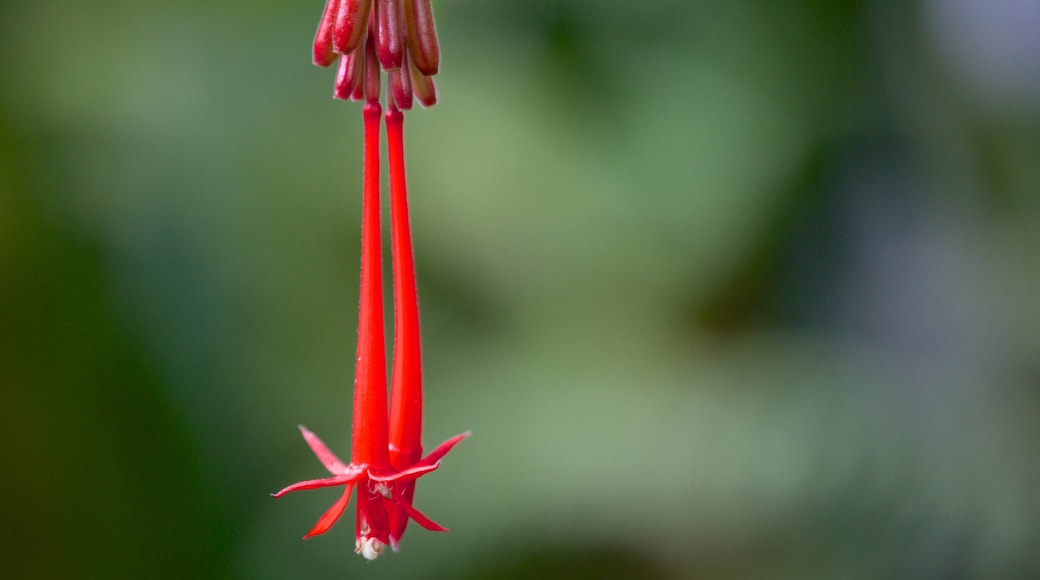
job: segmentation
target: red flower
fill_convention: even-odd
[[[437,469],[441,458],[470,433],[464,433],[447,440],[425,457],[421,457],[422,392],[419,314],[408,212],[404,157],[402,108],[410,108],[414,85],[421,104],[430,105],[437,99],[431,79],[426,74],[435,74],[440,57],[428,0],[327,0],[314,45],[314,63],[324,66],[331,64],[335,53],[343,53],[334,94],[340,98],[365,99],[364,114],[365,147],[362,234],[362,264],[357,361],[354,390],[352,461],[345,465],[316,435],[300,425],[302,436],[333,477],[300,482],[280,490],[274,497],[300,490],[344,485],[343,495],[321,517],[304,539],[324,533],[342,516],[354,487],[358,489],[356,551],[373,560],[388,543],[396,550],[410,518],[428,530],[447,531],[412,506],[416,478]],[[379,195],[380,191],[379,143],[381,66],[390,71],[387,118],[392,206],[392,248],[394,259],[395,314],[394,373],[388,421],[383,320]],[[408,65],[410,53],[420,64]],[[399,69],[410,65],[410,74]]]
[[[446,531],[411,505],[415,479],[438,468],[440,459],[469,433],[461,434],[443,443],[425,458],[420,458],[422,400],[419,349],[418,313],[409,235],[400,149],[394,155],[393,190],[395,194],[395,272],[398,282],[395,294],[399,319],[395,340],[395,379],[393,393],[393,442],[388,441],[388,428],[382,297],[379,192],[379,128],[381,106],[370,101],[364,108],[365,134],[365,163],[362,235],[362,269],[353,427],[352,461],[347,465],[334,455],[317,436],[301,426],[303,437],[333,477],[300,482],[275,493],[276,498],[293,491],[343,485],[343,495],[318,521],[305,538],[325,533],[344,512],[354,487],[358,488],[358,511],[356,529],[356,550],[370,560],[376,558],[386,544],[397,546],[409,517],[428,530]],[[387,116],[396,120],[392,149],[401,147],[399,111],[393,107]]]

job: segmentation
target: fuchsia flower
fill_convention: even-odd
[[[327,67],[339,53],[341,62],[334,95],[339,98],[364,98],[364,171],[362,237],[362,261],[357,360],[354,391],[352,458],[348,465],[335,456],[316,435],[300,425],[305,440],[333,477],[299,482],[277,492],[274,497],[300,490],[344,485],[343,495],[321,517],[304,539],[324,533],[343,515],[354,487],[358,489],[355,551],[372,560],[389,544],[396,550],[410,518],[428,530],[447,531],[412,506],[416,479],[438,468],[442,457],[470,433],[460,434],[444,442],[425,457],[421,457],[422,391],[420,332],[417,293],[408,212],[403,139],[403,110],[411,107],[413,88],[421,103],[428,106],[437,100],[432,78],[439,65],[439,50],[428,0],[327,0],[314,45],[314,63]],[[389,147],[392,213],[392,240],[395,314],[394,369],[388,415],[383,319],[380,214],[380,175],[379,144],[381,67],[389,72],[386,117]]]

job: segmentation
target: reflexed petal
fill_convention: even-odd
[[[329,472],[335,475],[344,474],[349,467],[344,463],[328,449],[326,445],[312,432],[300,424],[298,427],[305,440],[315,454]]]
[[[351,473],[339,475],[329,478],[303,481],[289,486],[271,495],[276,498],[280,497],[288,493],[296,491],[329,487],[351,483],[356,480],[362,471],[354,471]]]
[[[442,458],[457,444],[471,435],[471,432],[468,431],[451,438],[441,444],[420,461],[416,465],[424,465],[437,462]]]
[[[438,524],[423,514],[407,502],[399,502],[398,504],[407,512],[409,516],[425,529],[432,531],[439,531],[443,532],[448,531],[448,529]]]
[[[322,534],[332,527],[332,526],[341,516],[347,507],[354,484],[350,481],[346,486],[343,494],[319,519],[315,525],[302,539],[307,539],[313,536]]]
[[[418,464],[407,469],[387,475],[377,475],[369,473],[370,479],[377,482],[393,482],[398,483],[413,480],[440,467],[438,462],[431,464]]]

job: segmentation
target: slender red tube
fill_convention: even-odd
[[[392,384],[390,402],[389,456],[392,468],[399,470],[406,469],[420,460],[422,455],[421,438],[423,406],[420,323],[413,252],[410,229],[403,141],[403,113],[391,102],[386,114],[390,176],[395,326]],[[404,511],[391,512],[390,531],[391,541],[395,548],[407,525],[410,516]],[[395,493],[410,506],[414,495],[415,481],[395,485]]]
[[[420,322],[413,251],[411,238],[405,169],[403,135],[403,114],[396,106],[389,106],[386,115],[390,176],[395,324],[394,349],[394,361],[391,396],[390,433],[391,464],[397,469],[405,469],[421,459],[421,436],[423,403],[421,361],[421,345]]]
[[[382,110],[378,102],[367,102],[364,107],[364,174],[362,232],[361,280],[357,354],[354,393],[352,463],[379,469],[388,466],[386,367],[384,336],[380,227],[380,167],[379,134]]]

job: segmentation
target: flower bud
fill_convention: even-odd
[[[332,34],[333,27],[336,17],[339,0],[326,0],[325,7],[315,36],[313,48],[313,63],[318,66],[323,67],[327,67],[333,63],[337,58],[333,49]]]
[[[402,65],[403,45],[402,12],[399,0],[377,0],[377,38],[376,47],[379,60],[384,70],[390,71],[399,69]]]
[[[382,80],[379,60],[376,54],[375,40],[370,34],[363,49],[363,53],[365,61],[364,66],[364,95],[366,102],[373,103],[379,103]]]
[[[354,87],[354,89],[350,96],[350,100],[355,102],[359,102],[364,100],[364,96],[365,82],[358,82]],[[359,54],[358,59],[361,63],[362,72],[364,67],[364,60]],[[359,79],[363,73],[363,72],[359,76]]]
[[[413,106],[413,92],[412,88],[410,67],[408,61],[406,53],[403,58],[402,67],[389,73],[391,92],[394,102],[399,109],[404,110],[410,110]]]
[[[339,67],[336,78],[334,92],[334,98],[345,100],[350,100],[355,89],[360,84],[359,81],[362,75],[362,60],[359,55],[361,51],[355,51],[346,55],[341,55]]]
[[[405,5],[405,16],[407,31],[407,39],[412,62],[423,75],[430,76],[436,75],[439,70],[440,52],[432,9],[431,0],[403,0]]]
[[[369,16],[372,0],[338,0],[339,4],[333,31],[333,45],[335,52],[342,54],[349,54],[360,46],[365,36],[369,20]]]
[[[419,101],[422,106],[426,108],[433,106],[437,101],[436,89],[433,78],[422,73],[416,66],[413,61],[409,61],[410,65],[410,69],[411,83],[415,98]]]

